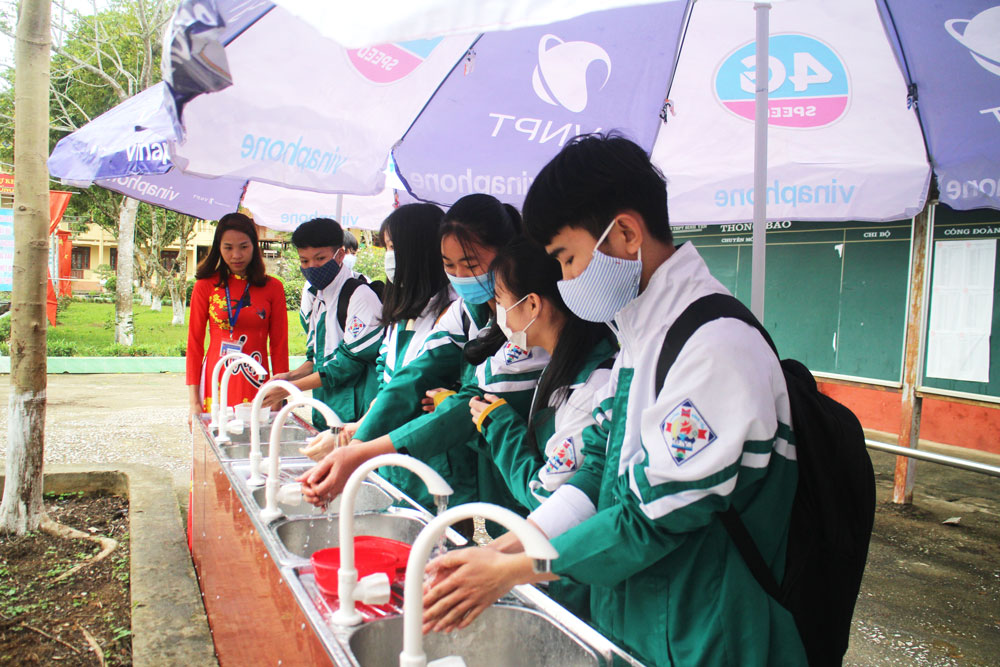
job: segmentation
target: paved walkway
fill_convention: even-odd
[[[894,457],[873,452],[878,478],[879,507],[867,573],[855,618],[855,630],[846,665],[1000,665],[1000,479],[924,463],[919,464],[914,507],[901,509],[887,503],[891,488]],[[147,464],[172,471],[180,499],[186,500],[190,444],[186,421],[186,389],[182,374],[151,375],[49,375],[46,447],[46,463],[130,462]],[[5,378],[0,378],[0,405],[6,406],[10,388]],[[0,433],[6,433],[7,410],[0,408]],[[0,459],[6,456],[6,437],[0,443]],[[941,523],[953,517],[961,517],[957,526]],[[978,456],[1000,466],[1000,457]]]

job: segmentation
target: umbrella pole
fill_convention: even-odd
[[[755,113],[754,127],[755,131],[754,146],[754,201],[752,235],[752,256],[751,311],[762,323],[764,318],[766,231],[766,198],[768,109],[769,59],[769,13],[771,6],[768,2],[754,2],[756,16]]]
[[[908,312],[905,336],[901,402],[901,413],[898,443],[899,447],[918,448],[922,409],[922,398],[917,393],[923,356],[925,333],[924,323],[927,288],[927,267],[929,239],[929,219],[930,203],[913,220]],[[894,475],[893,502],[897,504],[912,504],[916,460],[903,456],[897,456]]]
[[[343,202],[343,195],[338,193],[336,200],[336,220],[338,224],[342,224]]]

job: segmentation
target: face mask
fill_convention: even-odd
[[[471,304],[481,304],[485,303],[494,297],[494,280],[492,272],[477,276],[465,277],[457,277],[450,274],[446,274],[451,284],[460,298]]]
[[[526,331],[537,318],[537,316],[530,321],[522,330],[515,332],[507,325],[507,312],[513,309],[523,302],[524,302],[528,295],[525,296],[509,308],[505,308],[498,303],[496,306],[496,321],[498,326],[502,331],[508,340],[514,345],[523,349],[527,350],[528,348]]]
[[[343,267],[353,271],[355,264],[356,260],[356,256],[352,254],[345,254],[344,258],[342,263]]]
[[[387,279],[390,282],[394,282],[395,270],[395,255],[393,250],[389,250],[385,252],[384,261],[384,268]]]
[[[619,259],[600,252],[598,248],[610,232],[616,220],[612,220],[595,245],[591,261],[581,274],[573,279],[559,281],[557,285],[560,293],[568,308],[581,319],[593,322],[607,322],[612,320],[615,314],[637,296],[642,272],[641,249],[637,260]]]
[[[301,268],[301,272],[311,286],[320,290],[324,289],[333,281],[340,271],[341,266],[334,257],[321,266],[315,267]]]

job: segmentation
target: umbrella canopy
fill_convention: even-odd
[[[291,189],[234,177],[207,177],[189,173],[175,166],[167,148],[178,138],[172,112],[173,99],[162,81],[134,96],[60,141],[48,161],[50,173],[68,184],[86,187],[94,184],[151,204],[206,220],[217,219],[241,206],[249,210],[257,223],[279,231],[290,231],[303,221],[316,217],[335,217],[348,227],[377,230],[395,202],[393,190],[387,188],[372,196],[344,196]]]
[[[392,145],[402,177],[415,197],[446,204],[471,191],[487,192],[518,205],[535,172],[575,133],[617,129],[647,148],[668,178],[673,219],[683,223],[744,222],[752,219],[753,173],[754,11],[743,0],[702,0],[698,2],[618,3],[595,13],[593,4],[543,2],[534,10],[521,3],[460,3],[443,0],[381,16],[374,34],[361,6],[283,0],[220,46],[231,85],[189,87],[176,97],[185,134],[172,148],[172,156],[189,172],[211,176],[246,176],[280,185],[330,192],[366,192],[378,181]],[[983,138],[997,84],[990,0],[941,5],[931,13],[902,2],[800,0],[777,3],[771,13],[767,219],[884,220],[911,217],[926,201],[932,163],[943,185],[972,191],[947,155],[950,147],[963,146],[955,158],[982,165],[977,183],[999,172],[1000,151]],[[931,117],[954,118],[955,106],[973,110],[981,123],[952,124],[948,133]],[[334,34],[354,45],[383,34],[398,41],[350,49],[322,35]],[[167,78],[189,71],[196,60],[175,57],[164,64]],[[1000,204],[988,182],[969,207]],[[215,0],[222,23],[235,1]],[[189,35],[191,23],[175,22],[174,35]],[[466,31],[511,27],[477,36]]]
[[[648,150],[668,178],[672,219],[680,224],[750,221],[753,203],[754,12],[741,0],[633,3],[541,26],[537,24],[590,11],[594,5],[551,1],[496,12],[495,3],[461,3],[465,9],[449,14],[450,0],[420,3],[433,27],[406,14],[380,16],[391,43],[349,49],[328,38],[311,20],[363,35],[356,10],[344,4],[218,0],[182,1],[168,36],[164,69],[169,95],[161,88],[129,118],[140,128],[168,135],[169,163],[187,176],[276,185],[325,193],[372,193],[380,190],[391,148],[411,195],[446,205],[470,191],[488,192],[518,205],[537,170],[575,133],[618,129]],[[924,206],[933,165],[945,201],[957,208],[1000,207],[996,181],[1000,171],[995,100],[1000,99],[997,11],[985,0],[914,8],[904,1],[778,2],[771,13],[766,200],[768,220],[885,220],[909,217]],[[144,165],[112,166],[114,178],[155,172],[165,166],[153,157]],[[472,36],[464,32],[499,26],[513,29]],[[53,153],[53,174],[63,168]]]

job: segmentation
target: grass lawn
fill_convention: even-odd
[[[145,306],[134,305],[134,345],[131,349],[114,345],[114,303],[94,303],[74,301],[58,313],[58,326],[47,328],[49,356],[183,356],[187,339],[187,326],[171,326],[172,310],[169,305],[164,305],[162,311],[156,312]],[[289,354],[293,356],[304,355],[306,338],[301,328],[297,312],[289,312]]]

